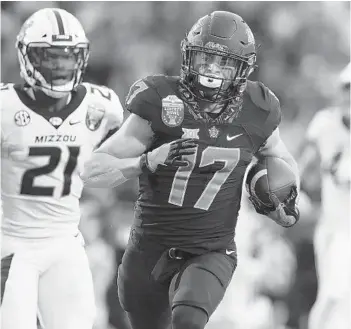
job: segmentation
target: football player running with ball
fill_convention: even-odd
[[[127,108],[132,113],[118,132],[94,152],[81,175],[86,185],[92,187],[112,187],[121,184],[130,178],[139,176],[139,197],[135,207],[135,217],[127,249],[119,270],[118,284],[121,303],[127,313],[134,329],[164,329],[171,324],[172,329],[202,329],[222,299],[236,267],[237,262],[234,235],[241,197],[244,174],[253,157],[260,158],[270,156],[281,157],[293,167],[297,175],[296,164],[280,138],[278,128],[281,118],[280,104],[272,92],[261,83],[247,80],[256,62],[256,50],[254,37],[249,27],[240,16],[229,12],[216,11],[198,20],[181,44],[183,58],[180,77],[157,75],[138,80],[131,88],[126,101]],[[279,204],[270,212],[263,208],[257,210],[267,214],[284,226],[292,226],[298,219],[298,214],[292,201],[292,217],[285,214],[285,205]]]
[[[2,329],[37,329],[37,315],[46,329],[92,329],[95,311],[92,278],[84,248],[84,242],[78,229],[80,218],[79,200],[83,185],[78,173],[84,162],[107,135],[120,126],[123,119],[123,110],[117,95],[106,87],[81,82],[89,55],[89,42],[79,21],[65,10],[52,8],[39,10],[26,20],[18,35],[16,44],[21,74],[25,81],[23,85],[5,84],[1,85],[1,152],[2,158],[1,183],[3,214],[2,222],[1,279]]]

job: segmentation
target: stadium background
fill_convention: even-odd
[[[115,90],[123,103],[131,83],[145,75],[161,73],[178,76],[180,65],[180,41],[198,18],[214,10],[226,10],[235,12],[243,17],[252,29],[259,45],[258,54],[258,69],[250,78],[262,81],[273,90],[280,100],[283,113],[282,136],[291,152],[297,156],[308,123],[316,111],[337,102],[337,91],[338,74],[350,60],[350,2],[107,2],[19,2],[1,1],[1,82],[21,82],[16,51],[14,47],[16,35],[25,19],[35,11],[45,7],[60,7],[73,13],[81,22],[91,43],[91,54],[85,80],[99,84],[104,84]],[[214,315],[207,328],[238,329],[306,329],[306,317],[315,298],[317,286],[311,240],[319,203],[318,182],[306,182],[315,187],[316,193],[312,200],[302,199],[302,219],[297,226],[289,230],[284,230],[260,216],[254,214],[248,204],[244,202],[237,232],[239,255],[239,265],[225,299]],[[81,228],[87,243],[87,249],[94,277],[98,314],[96,329],[128,328],[123,319],[123,313],[118,305],[115,283],[115,272],[128,236],[128,229],[133,216],[133,203],[137,195],[137,181],[132,181],[114,190],[85,190],[82,200],[82,219]]]

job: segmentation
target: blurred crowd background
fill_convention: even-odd
[[[197,19],[215,10],[229,10],[241,15],[253,30],[258,46],[258,68],[250,79],[259,80],[271,88],[280,100],[283,114],[281,134],[290,151],[296,156],[302,144],[306,127],[315,112],[337,102],[338,75],[350,60],[350,3],[334,1],[326,2],[233,2],[190,2],[77,2],[23,2],[1,1],[1,82],[21,82],[15,47],[16,36],[25,19],[41,7],[60,7],[73,13],[81,22],[91,43],[91,53],[85,81],[106,85],[115,91],[123,103],[131,84],[136,80],[149,74],[161,74],[178,75],[180,68],[180,42]],[[269,220],[254,213],[244,198],[237,231],[239,261],[237,270],[224,300],[206,328],[215,329],[306,329],[307,316],[316,296],[317,286],[312,241],[312,235],[319,208],[319,190],[317,185],[315,195],[311,199],[302,197],[301,203],[302,217],[298,226],[288,230],[283,230]],[[87,250],[93,272],[98,310],[96,329],[127,329],[128,325],[118,302],[115,278],[117,267],[123,253],[133,215],[133,204],[137,196],[137,181],[131,181],[114,190],[85,190],[82,200],[82,219],[81,228],[87,243]]]

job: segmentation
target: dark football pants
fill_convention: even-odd
[[[156,280],[153,270],[166,250],[157,244],[143,241],[133,232],[119,269],[118,278],[118,288],[121,305],[127,313],[134,329],[164,329],[171,328],[172,309],[180,305],[187,305],[204,311],[210,317],[222,299],[236,267],[236,258],[219,252],[212,252],[193,257],[181,263],[179,270],[174,270],[172,262],[163,270],[172,274],[170,277],[164,276]]]

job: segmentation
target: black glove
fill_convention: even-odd
[[[142,160],[142,167],[145,166],[152,172],[155,172],[158,166],[161,165],[177,167],[189,166],[189,161],[182,157],[186,155],[191,155],[195,153],[197,145],[198,145],[196,140],[188,138],[185,139],[178,139],[169,143],[164,144],[150,152],[147,153]]]
[[[296,186],[292,186],[291,190],[289,195],[284,202],[280,202],[277,196],[273,193],[270,194],[270,199],[273,205],[269,206],[264,204],[258,199],[254,196],[250,196],[249,198],[253,205],[257,213],[269,216],[280,225],[286,227],[292,226],[298,222],[300,215],[299,211],[296,205],[296,201],[298,194]]]

